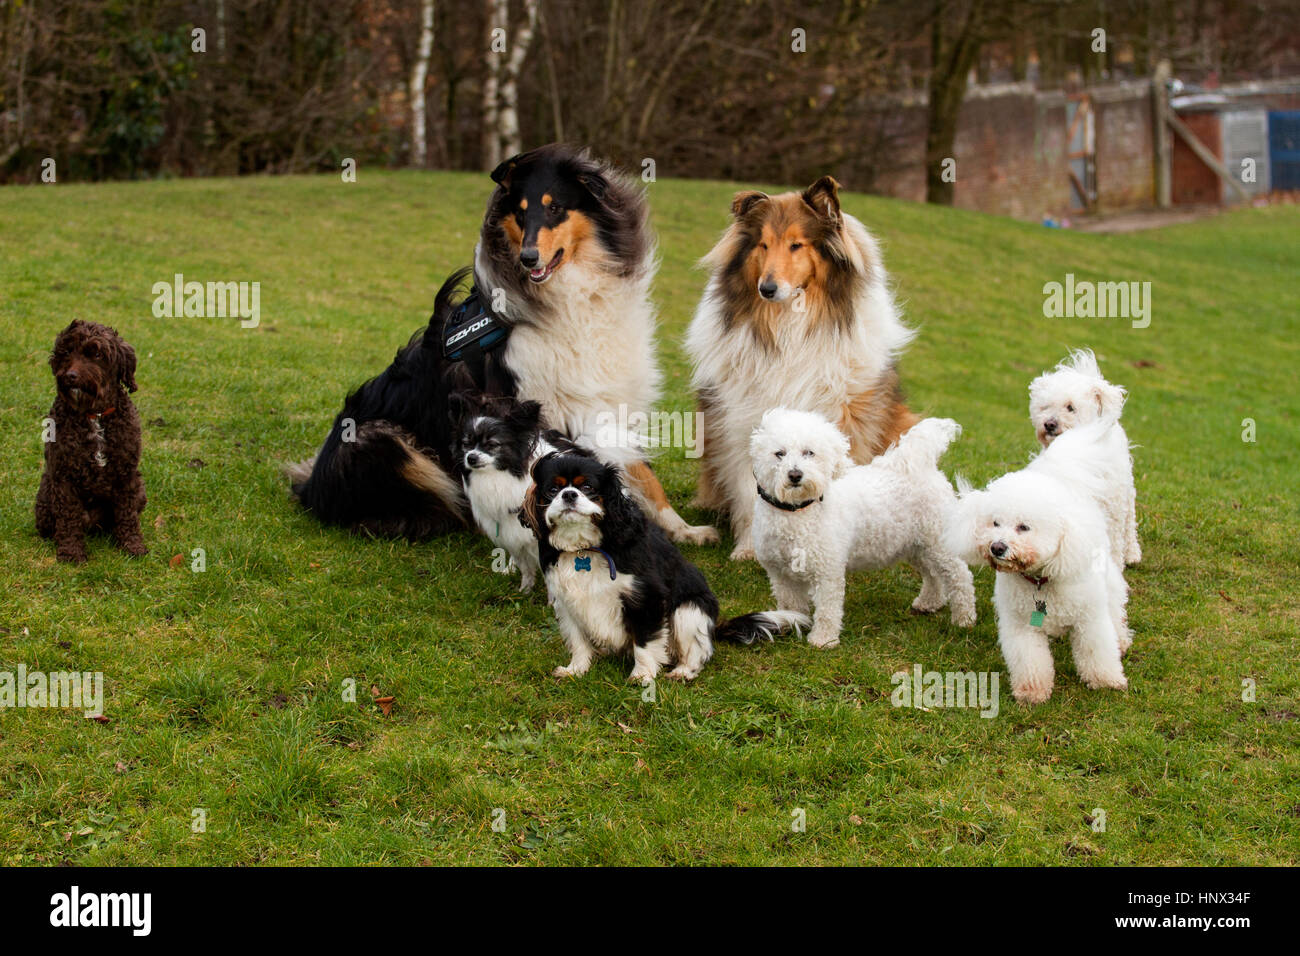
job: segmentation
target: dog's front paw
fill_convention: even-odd
[[[526,593],[532,591],[535,585],[536,578],[535,574],[526,574],[521,577],[520,583],[517,591]]]
[[[135,557],[142,557],[149,553],[148,548],[140,541],[126,542],[121,546],[123,551],[129,555]]]
[[[552,676],[558,678],[575,678],[580,677],[585,674],[588,668],[578,666],[571,662],[569,665],[556,667],[552,672]]]
[[[1086,686],[1093,690],[1104,689],[1111,689],[1123,691],[1128,691],[1128,682],[1126,677],[1121,671],[1117,673],[1098,672],[1080,675]]]
[[[650,686],[654,681],[654,673],[643,670],[634,670],[627,679],[627,683],[638,684],[644,687]]]
[[[1124,556],[1124,563],[1127,565],[1135,565],[1141,562],[1142,554],[1140,544],[1135,542],[1129,545]]]
[[[76,564],[82,564],[87,562],[88,556],[84,548],[77,548],[66,547],[57,549],[56,556],[57,560],[61,562]]]
[[[670,679],[684,682],[693,680],[699,674],[699,670],[687,667],[686,665],[680,665],[668,672],[666,676]]]
[[[815,626],[808,634],[807,641],[810,645],[822,649],[829,649],[839,646],[840,642],[839,634],[834,633],[830,633],[823,629],[820,629]]]
[[[686,525],[671,534],[671,536],[675,542],[702,546],[717,544],[720,540],[719,532],[711,525],[702,525],[694,526]]]
[[[972,608],[970,609],[954,610],[952,614],[952,623],[956,626],[963,628],[969,628],[974,627],[977,621],[976,611]]]
[[[1028,705],[1037,705],[1043,703],[1049,699],[1053,690],[1052,683],[1034,683],[1027,682],[1020,684],[1013,684],[1012,692],[1014,699],[1020,703]]]
[[[756,560],[755,552],[751,544],[745,543],[738,543],[730,554],[730,560],[735,561]]]

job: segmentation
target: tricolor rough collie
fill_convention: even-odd
[[[624,470],[643,507],[675,540],[702,543],[718,540],[711,526],[690,527],[671,507],[646,458],[644,437],[618,424],[649,415],[658,399],[661,376],[656,359],[654,310],[648,295],[657,264],[643,192],[611,167],[567,146],[550,145],[507,159],[491,175],[494,184],[475,252],[472,290],[466,300],[457,302],[458,273],[440,291],[429,326],[400,351],[389,369],[350,395],[316,459],[291,469],[296,497],[323,520],[373,533],[423,538],[462,524],[468,516],[452,446],[453,430],[448,414],[448,395],[467,389],[539,402],[544,426],[558,430]]]
[[[749,438],[767,408],[782,406],[815,412],[829,419],[849,438],[853,460],[861,465],[883,451],[918,420],[904,403],[894,363],[915,333],[901,321],[875,239],[858,220],[840,209],[837,181],[825,175],[806,190],[772,196],[756,191],[739,192],[732,202],[733,222],[703,262],[712,272],[685,341],[695,367],[694,380],[704,436],[697,504],[729,513],[736,541],[732,559],[753,559],[751,524],[756,485],[749,454]]]

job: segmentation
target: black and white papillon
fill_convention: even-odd
[[[635,662],[629,680],[648,686],[664,666],[673,664],[669,678],[693,680],[712,656],[714,638],[746,643],[812,623],[805,614],[789,611],[751,613],[720,623],[718,602],[701,571],[683,557],[660,526],[652,523],[625,491],[619,469],[577,452],[542,455],[532,467],[533,483],[519,518],[536,532],[541,567],[571,660],[554,671],[554,676],[582,676],[598,654],[630,654]]]
[[[541,404],[502,396],[486,396],[478,392],[464,391],[450,395],[449,409],[453,430],[453,452],[475,523],[497,545],[505,549],[521,576],[520,591],[532,591],[539,568],[537,541],[531,529],[520,522],[518,516],[531,481],[530,468],[542,455],[557,451],[575,451],[579,447],[558,432],[541,428]]]

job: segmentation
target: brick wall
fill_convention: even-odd
[[[1066,97],[1058,92],[1038,93],[1024,84],[1010,84],[1002,88],[973,89],[963,105],[954,149],[956,164],[954,203],[959,207],[1033,221],[1069,213],[1070,196],[1067,170]],[[1154,195],[1149,88],[1144,84],[1129,84],[1095,92],[1097,164],[1097,183],[1100,208],[1107,210],[1151,205]],[[925,106],[914,102],[900,107],[899,128],[908,131],[892,168],[874,178],[873,192],[923,202],[925,193],[924,160]]]
[[[1121,96],[1110,96],[1100,93],[1094,97],[1096,140],[1096,171],[1097,205],[1103,211],[1154,206],[1155,188],[1153,126],[1154,105],[1149,91],[1138,90]]]

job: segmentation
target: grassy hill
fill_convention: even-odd
[[[492,573],[489,541],[466,533],[421,546],[365,540],[322,527],[292,507],[278,467],[315,450],[347,389],[380,370],[427,317],[438,283],[469,256],[488,191],[485,175],[363,172],[355,185],[329,177],[46,186],[0,189],[0,669],[103,671],[107,724],[64,710],[0,710],[0,863],[865,863],[1044,864],[1295,863],[1300,856],[1296,573],[1300,215],[1295,207],[1237,211],[1196,224],[1125,236],[1080,235],[968,213],[850,195],[843,202],[878,234],[909,320],[922,330],[901,367],[912,405],[966,426],[943,464],[979,483],[1023,464],[1035,446],[1027,418],[1027,382],[1075,346],[1094,346],[1107,376],[1131,390],[1124,421],[1134,443],[1144,563],[1128,572],[1135,643],[1127,659],[1128,694],[1086,691],[1060,641],[1056,695],[1035,710],[1014,705],[1004,675],[1001,713],[891,708],[891,674],[903,669],[1001,671],[988,569],[975,574],[981,621],[972,633],[906,613],[917,583],[907,568],[851,577],[842,647],[822,653],[789,639],[754,650],[723,646],[693,686],[660,686],[654,703],[625,683],[626,665],[605,660],[576,683],[548,676],[565,655],[541,591],[520,597],[514,579]],[[101,539],[84,567],[60,566],[32,526],[44,418],[54,391],[46,360],[55,333],[74,316],[111,323],[138,349],[149,557],[130,561]],[[725,225],[732,184],[664,181],[649,186],[663,263],[657,285],[667,408],[692,408],[681,338],[705,279],[693,265]],[[154,318],[151,286],[180,272],[190,279],[261,282],[261,326],[243,330],[236,319]],[[1152,282],[1152,321],[1043,318],[1043,283],[1076,279]],[[769,605],[766,577],[756,564],[730,565],[725,547],[690,549],[730,614]],[[697,465],[672,450],[659,463],[671,499],[689,501]],[[371,686],[397,700],[388,718],[371,701]],[[207,571],[190,571],[193,549],[205,549]],[[1256,442],[1241,440],[1245,418],[1256,422]],[[1256,682],[1256,701],[1242,701],[1243,679]],[[357,704],[343,700],[346,679],[356,680]]]

